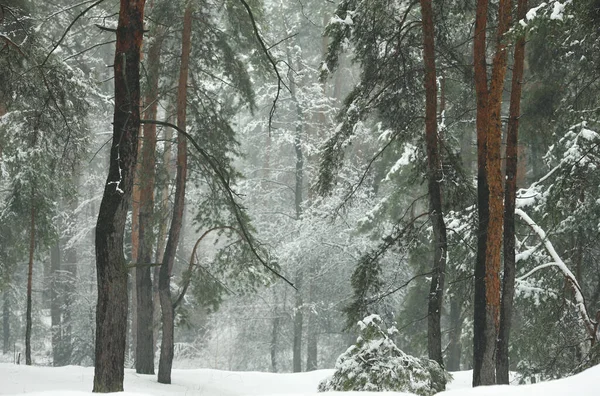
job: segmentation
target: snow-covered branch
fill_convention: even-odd
[[[550,266],[554,266],[560,269],[573,291],[576,307],[589,335],[597,342],[597,335],[595,329],[595,323],[590,317],[587,311],[584,298],[577,280],[574,275],[559,256],[554,247],[548,238],[544,230],[539,226],[521,209],[516,209],[515,214],[521,218],[539,237],[548,253],[554,261],[554,263],[544,264],[537,267],[524,276],[525,277],[542,268]]]

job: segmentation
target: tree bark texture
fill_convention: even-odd
[[[474,273],[474,313],[473,366],[473,387],[490,382],[490,378],[482,378],[483,357],[485,352],[486,294],[485,280],[486,266],[487,229],[489,213],[488,202],[489,195],[486,171],[487,128],[489,123],[487,77],[486,56],[486,37],[488,0],[477,0],[474,39],[474,73],[477,108],[476,114],[477,158],[477,201],[478,217],[477,252]]]
[[[33,266],[35,243],[35,216],[34,195],[34,191],[32,187],[31,196],[30,221],[30,234],[29,257],[27,283],[26,312],[26,331],[25,335],[26,353],[26,365],[32,365],[31,352],[31,344],[32,322],[32,282]]]
[[[486,314],[485,339],[486,347],[484,352],[482,370],[486,372],[482,377],[482,384],[486,385],[496,383],[495,373],[496,369],[496,349],[499,329],[501,292],[500,281],[501,254],[503,235],[504,201],[504,184],[502,170],[502,127],[501,116],[502,98],[507,66],[507,49],[505,35],[509,28],[511,13],[511,0],[500,0],[499,7],[496,47],[493,63],[489,97],[489,123],[487,135],[486,162],[487,179],[489,192],[489,216],[486,247],[486,271],[485,275],[486,291]]]
[[[94,392],[117,392],[123,390],[124,362],[126,345],[128,292],[127,287],[128,275],[123,249],[124,230],[133,187],[135,168],[137,160],[140,119],[139,109],[140,97],[139,71],[140,67],[140,52],[143,38],[144,0],[121,0],[119,18],[116,35],[117,39],[114,64],[115,102],[112,142],[110,156],[109,171],[96,226],[96,262],[98,289],[98,298],[96,312],[96,328]]]
[[[154,320],[153,293],[151,273],[151,268],[154,238],[154,198],[155,176],[155,154],[157,141],[155,124],[143,124],[143,140],[141,164],[143,171],[139,173],[140,191],[139,214],[139,247],[137,257],[136,279],[137,303],[137,315],[136,366],[136,372],[142,374],[154,374]],[[148,87],[144,104],[147,108],[144,114],[144,119],[156,120],[158,105],[158,86],[162,37],[155,37],[148,50],[147,63],[147,71]]]
[[[428,170],[428,186],[430,217],[432,223],[434,258],[428,305],[428,357],[444,367],[442,352],[441,327],[441,319],[447,248],[446,228],[443,217],[441,189],[442,174],[437,125],[437,89],[434,42],[434,28],[432,4],[431,0],[421,0],[422,26],[424,43],[423,54],[425,69],[425,75],[424,84],[426,93],[425,122],[425,136]]]
[[[510,332],[512,323],[516,265],[515,254],[515,216],[517,181],[518,165],[518,132],[520,112],[520,106],[524,69],[525,37],[523,36],[517,40],[514,51],[514,58],[512,74],[509,116],[507,134],[506,159],[506,176],[504,198],[504,269],[499,331],[496,360],[496,383],[501,384],[509,384],[509,348]],[[518,0],[517,19],[523,19],[527,10],[527,0]]]
[[[171,384],[171,373],[174,354],[174,306],[171,298],[170,287],[170,281],[177,248],[179,241],[184,209],[186,177],[187,173],[187,139],[179,133],[177,149],[177,163],[176,186],[172,220],[163,260],[161,264],[159,276],[159,295],[162,314],[162,338],[157,382]],[[178,87],[177,108],[177,126],[182,130],[186,131],[186,110],[189,57],[191,50],[192,4],[189,0],[184,11],[181,59]]]

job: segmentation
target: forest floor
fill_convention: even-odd
[[[157,384],[155,375],[137,375],[134,370],[126,370],[123,396],[189,396],[193,395],[214,396],[256,396],[260,395],[273,396],[316,395],[316,389],[319,382],[331,374],[333,370],[320,370],[306,373],[290,374],[279,374],[255,372],[235,372],[207,369],[173,370],[172,385]],[[30,396],[90,396],[93,379],[93,368],[89,367],[70,366],[58,368],[37,366],[29,366],[0,363],[0,395],[14,395],[26,393]],[[556,396],[575,394],[579,396],[598,396],[599,392],[597,382],[600,377],[600,365],[575,376],[559,380],[531,385],[513,386],[501,386],[470,388],[471,371],[453,373],[454,379],[448,391],[438,394],[442,396],[496,396],[500,395],[517,396],[533,395]],[[362,392],[353,396],[368,396],[370,393]],[[399,393],[389,393],[390,396],[407,395]],[[348,392],[344,396],[352,396],[353,392]]]

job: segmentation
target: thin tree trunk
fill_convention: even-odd
[[[277,373],[278,371],[277,353],[278,343],[278,339],[280,328],[280,322],[281,320],[279,316],[278,317],[276,312],[273,321],[271,339],[270,352],[271,364],[272,372]]]
[[[313,371],[318,369],[318,336],[317,317],[315,313],[310,309],[308,313],[307,334],[307,344],[306,367],[306,371]]]
[[[156,124],[143,124],[143,141],[141,167],[144,171],[140,173],[139,234],[139,247],[136,274],[137,310],[136,372],[142,374],[154,374],[154,348],[153,293],[151,273],[152,251],[154,236],[153,232],[155,171],[156,129]],[[148,89],[146,95],[145,104],[147,108],[143,119],[156,120],[158,105],[158,87],[162,38],[159,28],[148,50],[147,65]]]
[[[290,82],[291,96],[296,108],[296,128],[294,140],[294,148],[296,156],[295,171],[295,200],[294,200],[296,216],[296,220],[299,221],[302,214],[304,158],[303,159],[302,142],[303,124],[304,116],[301,107],[296,95],[297,85],[295,81],[293,73],[289,73]],[[294,316],[293,337],[293,372],[302,372],[302,340],[303,318],[303,301],[301,293],[301,288],[303,281],[303,269],[299,268],[297,274],[297,287]],[[291,65],[293,61],[288,51],[288,61]]]
[[[163,156],[164,177],[163,184],[161,188],[160,208],[160,216],[157,240],[157,246],[156,250],[155,263],[162,263],[163,259],[167,233],[169,206],[169,181],[171,178],[170,166],[171,158],[171,147],[172,131],[168,127],[165,131],[165,146]],[[159,292],[158,283],[159,285],[160,266],[154,267],[153,282],[154,317],[155,319],[153,335],[153,343],[155,350],[155,355],[158,345],[159,331],[161,323],[161,313]]]
[[[140,52],[143,36],[144,0],[121,0],[114,62],[115,100],[112,143],[111,148],[109,170],[96,225],[96,262],[98,289],[98,296],[96,314],[96,330],[94,392],[117,392],[123,390],[124,362],[126,345],[128,292],[127,287],[128,274],[123,249],[124,231],[128,209],[130,204],[137,158],[140,123],[139,105],[140,97],[139,71],[140,67]]]
[[[35,244],[35,216],[34,195],[34,191],[32,187],[31,196],[30,221],[30,235],[29,258],[27,283],[26,312],[26,331],[25,335],[26,353],[26,365],[32,365],[31,352],[31,344],[32,322],[32,282],[33,264]]]
[[[11,307],[10,300],[10,290],[7,286],[3,294],[3,353],[5,354],[9,353],[11,349],[10,346],[10,305]]]
[[[64,365],[62,354],[63,356],[62,345],[62,329],[61,316],[63,291],[64,291],[61,283],[62,279],[61,274],[60,247],[60,243],[56,242],[52,247],[50,256],[51,268],[50,302],[51,324],[51,338],[53,365],[55,367]]]
[[[428,185],[430,217],[432,223],[434,259],[432,270],[431,284],[428,302],[428,352],[429,358],[444,366],[442,352],[441,329],[441,319],[447,248],[446,228],[443,218],[441,187],[442,175],[437,126],[437,89],[434,42],[434,28],[432,4],[431,0],[421,0],[422,23],[424,44],[423,54],[425,67],[425,78],[424,83],[426,94],[425,137],[428,168]]]
[[[450,307],[450,328],[447,363],[446,367],[448,371],[460,371],[460,365],[462,350],[462,345],[461,340],[463,319],[461,302],[458,298],[454,297],[451,302]]]
[[[171,383],[171,373],[174,354],[174,308],[170,291],[170,280],[181,229],[184,209],[186,177],[187,173],[187,139],[179,133],[177,149],[177,168],[175,198],[171,226],[163,260],[160,268],[159,281],[159,294],[163,320],[162,327],[162,337],[158,377],[158,382],[167,384]],[[188,1],[184,12],[180,71],[179,78],[177,104],[177,125],[179,129],[186,131],[186,109],[189,57],[191,50],[192,2]]]
[[[515,47],[512,75],[509,117],[507,133],[506,160],[506,185],[504,199],[504,266],[503,285],[496,362],[496,383],[501,384],[509,384],[509,349],[510,331],[512,324],[516,264],[515,255],[515,215],[517,180],[518,164],[518,132],[520,112],[520,104],[523,80],[524,67],[525,37],[519,37]],[[523,19],[527,10],[527,0],[518,0],[517,20]]]
[[[61,289],[64,294],[63,298],[62,319],[62,365],[71,364],[73,348],[72,339],[73,315],[72,311],[76,296],[77,264],[77,249],[73,246],[65,248],[64,256],[64,260],[61,264],[63,271],[62,287]],[[75,198],[70,201],[70,212],[75,215],[78,205],[78,200]],[[74,183],[77,187],[79,184],[79,179],[75,177]],[[67,237],[72,238],[74,235],[70,232]]]
[[[293,322],[293,349],[292,364],[293,372],[302,372],[302,343],[303,321],[303,302],[302,295],[300,291],[303,283],[302,272],[300,269],[296,279],[296,286],[298,287],[298,291],[296,291]]]

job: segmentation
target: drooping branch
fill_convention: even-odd
[[[242,218],[242,210],[235,198],[236,194],[231,187],[227,175],[223,174],[222,170],[212,157],[200,146],[190,134],[171,123],[162,121],[152,120],[140,120],[140,124],[154,124],[172,128],[187,138],[198,152],[206,161],[213,172],[224,191],[227,199],[231,205],[233,213],[240,228],[243,239],[247,242],[250,249],[253,254],[265,268],[292,287],[297,290],[294,284],[268,264],[261,256],[258,252],[253,242],[250,234],[246,227]]]
[[[188,288],[191,281],[191,273],[193,269],[197,249],[201,241],[210,233],[217,230],[223,229],[227,229],[232,230],[239,234],[242,239],[245,239],[242,234],[239,230],[233,227],[229,226],[218,226],[210,229],[206,231],[199,237],[194,246],[191,255],[189,262],[188,269],[188,276],[179,295],[173,304],[173,309],[177,308],[183,299],[186,293]]]
[[[516,209],[515,214],[521,218],[538,236],[541,240],[546,250],[554,261],[553,263],[544,265],[548,266],[552,265],[557,267],[563,274],[573,291],[576,304],[576,307],[588,333],[595,342],[597,337],[595,329],[596,324],[594,320],[591,319],[587,311],[584,297],[582,293],[581,288],[574,275],[559,256],[554,247],[548,238],[544,230],[538,225],[521,209]]]

